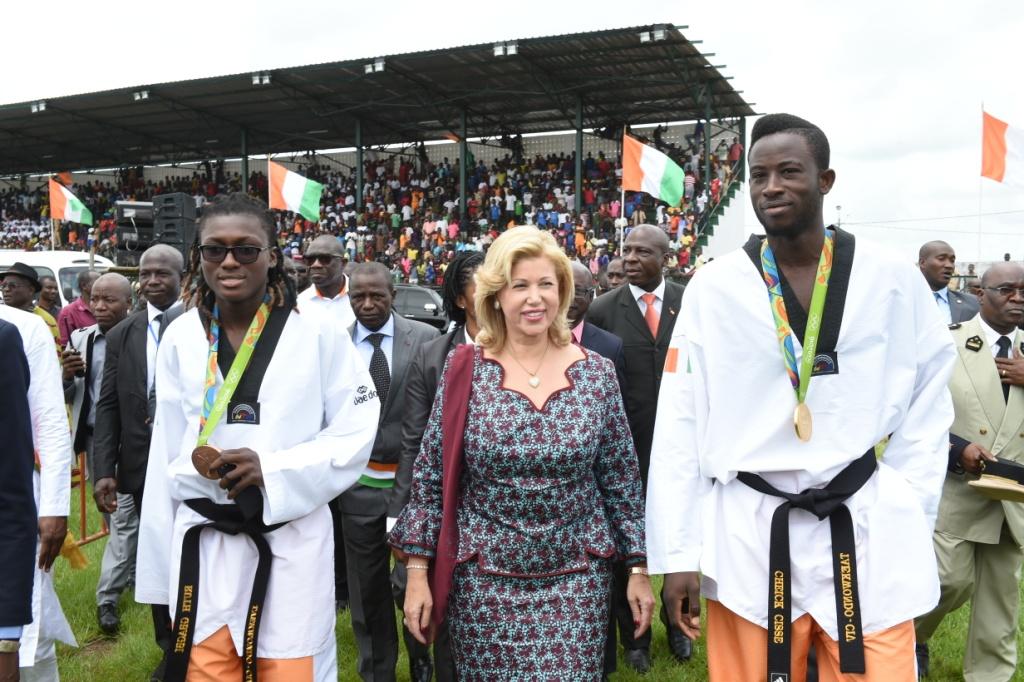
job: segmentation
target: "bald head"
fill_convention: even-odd
[[[632,241],[639,240],[647,241],[661,249],[661,254],[664,255],[668,253],[670,249],[670,243],[667,233],[659,227],[648,224],[641,224],[632,229],[625,242],[627,244]]]
[[[112,273],[102,274],[93,284],[89,306],[102,332],[107,332],[126,317],[130,308],[132,292],[129,280],[120,274]]]
[[[592,287],[594,284],[593,276],[589,269],[581,263],[577,261],[572,261],[571,266],[572,273],[575,285],[578,287]]]
[[[1008,335],[1024,323],[1024,269],[1024,265],[1013,262],[1001,262],[992,266],[982,275],[979,295],[980,315],[987,325],[1001,334]]]
[[[184,258],[180,251],[167,244],[156,244],[147,249],[140,258],[140,269],[144,267],[147,263],[158,262],[171,268],[180,273],[184,270]]]
[[[629,283],[648,292],[654,291],[663,281],[663,270],[670,248],[668,237],[664,230],[652,225],[640,225],[632,229],[625,240],[622,251],[625,275]]]
[[[955,271],[956,254],[952,247],[946,242],[937,240],[925,243],[919,250],[919,267],[930,287],[934,291],[939,291],[948,286],[949,282]]]
[[[305,251],[305,255],[307,259],[311,258],[318,255],[326,255],[342,257],[345,253],[338,238],[330,235],[321,235],[313,240],[308,246]]]

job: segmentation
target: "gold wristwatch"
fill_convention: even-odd
[[[634,575],[638,574],[648,576],[646,575],[650,575],[646,566],[634,566],[629,568],[628,575]]]
[[[20,648],[20,640],[14,640],[4,639],[0,641],[0,654],[17,653]]]

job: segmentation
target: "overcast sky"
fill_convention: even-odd
[[[5,37],[0,43],[0,104],[137,85],[501,40],[659,23],[689,26],[682,33],[716,55],[712,58],[759,113],[786,111],[813,120],[829,135],[837,184],[826,202],[825,220],[835,222],[839,205],[844,226],[912,258],[921,242],[939,237],[953,243],[961,260],[998,260],[1005,251],[1024,261],[1024,189],[980,179],[981,107],[1012,125],[1024,128],[1024,2],[869,1],[853,2],[699,2],[643,0],[581,3],[526,0],[500,5],[460,0],[367,2],[313,0],[228,2],[181,0],[171,3],[107,0],[91,3],[59,0],[47,4],[44,18],[38,5],[26,2],[5,3]]]

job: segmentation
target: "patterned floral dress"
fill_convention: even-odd
[[[458,677],[462,681],[589,681],[601,679],[609,606],[611,559],[639,561],[645,558],[643,507],[639,470],[612,362],[589,351],[566,371],[570,386],[553,394],[540,410],[523,394],[503,387],[504,373],[500,363],[484,358],[480,348],[475,351],[472,392],[469,400],[457,517],[459,531],[458,560],[448,607],[448,620]],[[442,378],[416,463],[410,500],[392,532],[391,543],[412,554],[434,556],[442,515],[442,418],[446,378]]]

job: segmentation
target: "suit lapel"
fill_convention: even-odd
[[[980,403],[991,426],[996,427],[1002,424],[1007,405],[1004,401],[1001,385],[990,349],[985,339],[985,334],[976,318],[975,319],[963,324],[963,331],[958,337],[958,352]],[[983,340],[983,346],[977,351],[966,348],[966,341],[976,336]]]
[[[129,330],[127,331],[130,337],[124,347],[134,360],[133,375],[133,382],[139,395],[147,395],[148,371],[148,313],[144,310]],[[136,351],[140,355],[135,357]]]
[[[643,337],[653,343],[655,340],[647,326],[646,322],[640,312],[638,303],[634,298],[631,290],[628,284],[623,284],[619,289],[618,293],[620,306],[624,309],[623,313],[625,317],[637,330]]]
[[[412,354],[412,341],[406,321],[398,315],[394,315],[395,324],[394,325],[395,333],[392,346],[392,356],[391,383],[386,407],[390,407],[396,393],[396,387],[399,391]]]
[[[666,281],[665,295],[663,301],[661,314],[659,319],[658,334],[656,341],[656,345],[660,345],[668,340],[672,333],[681,302],[682,292],[680,288],[672,286]]]
[[[1000,425],[999,431],[993,446],[993,450],[1002,450],[1017,433],[1024,433],[1021,429],[1024,418],[1024,387],[1011,386],[1002,421]],[[1019,329],[1015,335],[1011,351],[1011,358],[1014,349],[1020,349],[1021,343],[1024,339],[1024,334]]]

